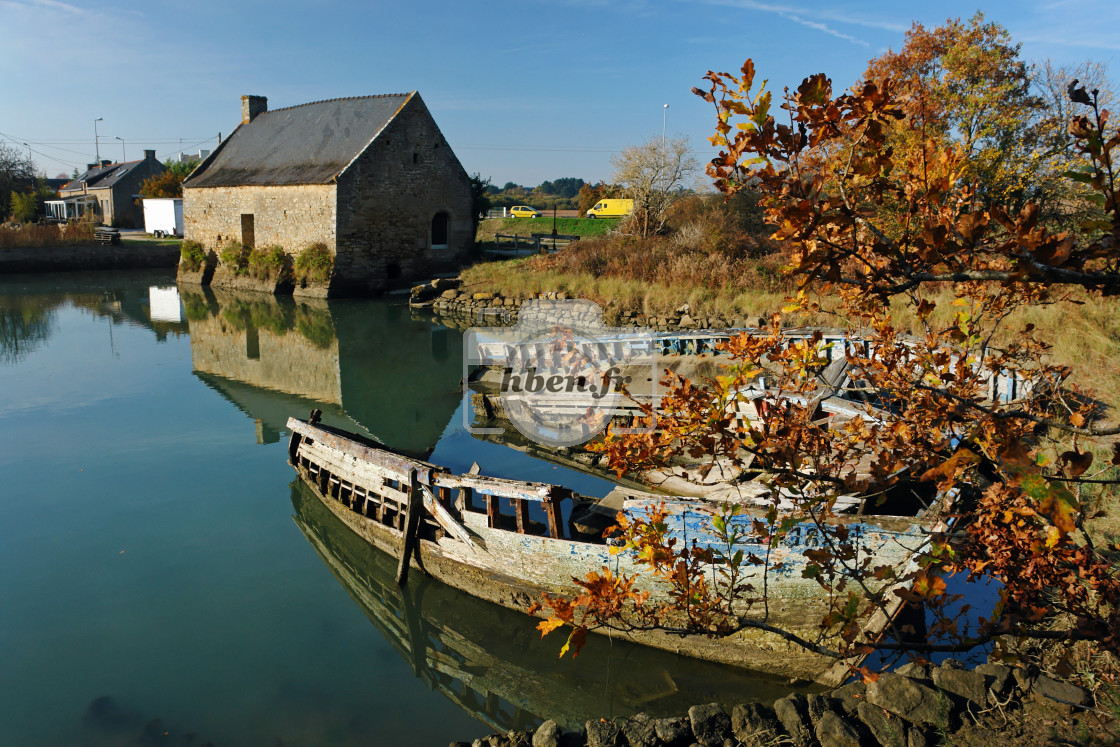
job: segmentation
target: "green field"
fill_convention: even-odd
[[[551,233],[553,226],[553,218],[547,214],[535,219],[523,218],[495,218],[482,221],[476,235],[476,240],[480,242],[492,242],[496,233],[528,236],[534,233]],[[558,218],[554,219],[557,234],[574,235],[586,237],[603,235],[619,226],[619,220],[608,219]]]

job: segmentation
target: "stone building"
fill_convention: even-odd
[[[60,219],[75,217],[91,209],[97,212],[103,224],[126,228],[143,227],[143,215],[139,193],[144,181],[165,171],[165,166],[156,159],[155,150],[145,150],[143,160],[120,163],[104,160],[97,164],[89,164],[86,172],[61,187],[59,191],[60,200],[48,202],[51,214]]]
[[[255,247],[281,246],[293,257],[311,244],[324,243],[335,256],[330,294],[379,290],[395,279],[405,280],[455,262],[473,243],[472,203],[469,177],[452,151],[417,92],[328,100],[269,111],[265,97],[242,96],[242,123],[184,182],[184,236],[215,252],[232,241]]]

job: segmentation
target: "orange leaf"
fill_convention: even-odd
[[[542,638],[554,630],[564,625],[564,620],[554,616],[540,622],[536,627],[541,633]]]

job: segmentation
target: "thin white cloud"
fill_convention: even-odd
[[[801,17],[795,14],[786,12],[779,12],[780,16],[796,23],[822,32],[833,36],[868,48],[871,45],[866,41],[836,30],[822,23],[808,20]]]
[[[825,23],[805,18],[808,14],[837,23],[848,23],[862,27],[892,30],[897,30],[899,25],[897,22],[861,17],[842,15],[832,11],[823,11],[786,4],[765,3],[754,0],[699,0],[704,4],[721,6],[773,14],[792,22],[864,47],[870,47],[870,42],[843,32]]]
[[[1036,6],[1032,12],[1016,18],[1014,23],[1008,25],[1014,40],[1030,45],[1066,47],[1081,49],[1119,50],[1120,42],[1115,30],[1120,26],[1120,6],[1113,1],[1082,0],[1076,3],[1064,2],[1044,3]]]
[[[56,0],[32,0],[32,4],[72,13],[79,15],[87,15],[87,10]]]
[[[18,2],[15,0],[0,0],[0,6],[9,10],[32,10],[37,7],[63,11],[69,13],[83,16],[88,15],[88,11],[82,8],[62,2],[58,0],[30,0],[30,2]]]

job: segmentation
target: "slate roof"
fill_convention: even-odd
[[[133,168],[142,163],[142,160],[120,163],[113,163],[103,167],[99,166],[88,170],[83,174],[61,187],[59,192],[78,191],[82,190],[81,181],[86,181],[88,189],[101,189],[111,187],[131,172]]]
[[[326,100],[260,113],[250,123],[240,125],[231,135],[184,183],[184,187],[209,187],[320,184],[329,183],[357,157],[416,92]]]

